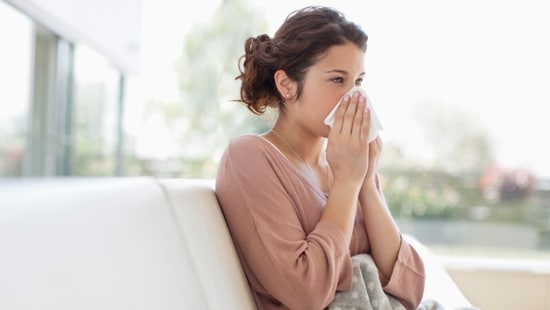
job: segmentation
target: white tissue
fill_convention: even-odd
[[[359,91],[362,95],[366,97],[367,102],[367,106],[370,110],[370,119],[371,121],[369,130],[368,143],[372,142],[377,136],[379,131],[383,129],[383,128],[375,112],[370,99],[366,93],[364,89],[358,86],[354,86],[351,90],[346,93],[338,102],[325,119],[324,122],[327,125],[332,128],[336,112],[343,98],[347,95],[351,95],[354,91]]]

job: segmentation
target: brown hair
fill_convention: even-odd
[[[241,81],[240,102],[246,104],[249,110],[256,114],[263,114],[268,107],[279,107],[284,100],[276,87],[273,74],[280,69],[284,70],[289,78],[299,83],[295,98],[299,98],[303,88],[303,80],[308,68],[312,66],[331,46],[352,42],[364,51],[366,51],[367,34],[357,25],[347,20],[342,13],[332,8],[320,6],[309,6],[302,9],[292,12],[285,20],[272,39],[266,34],[247,38],[244,45],[245,53],[239,59],[239,67],[240,75],[235,78]]]

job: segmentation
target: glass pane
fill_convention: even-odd
[[[114,175],[116,160],[117,126],[118,96],[119,75],[117,70],[109,64],[107,60],[95,51],[85,46],[80,45],[75,48],[74,78],[75,82],[74,93],[75,97],[73,114],[74,146],[73,175],[91,176]]]
[[[29,112],[31,81],[32,22],[25,16],[3,2],[0,2],[0,42],[4,42],[0,51],[0,98],[0,177],[8,177],[21,176],[23,172],[23,160],[28,149],[26,142]]]

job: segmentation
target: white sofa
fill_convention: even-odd
[[[0,309],[12,310],[29,309],[51,310],[100,309],[132,310],[207,309],[256,309],[213,190],[214,180],[184,179],[157,179],[146,177],[128,178],[53,178],[0,180]],[[411,240],[425,258],[428,272],[425,298],[434,298],[450,309],[471,305],[429,251],[415,240]]]

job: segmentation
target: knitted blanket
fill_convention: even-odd
[[[394,297],[384,292],[380,282],[377,268],[371,256],[366,254],[360,254],[352,257],[352,266],[353,270],[352,285],[352,289],[345,291],[337,291],[335,298],[328,308],[330,310],[346,310],[350,309],[363,310],[406,310],[404,306]],[[431,300],[424,300],[416,310],[445,310],[437,301]]]

